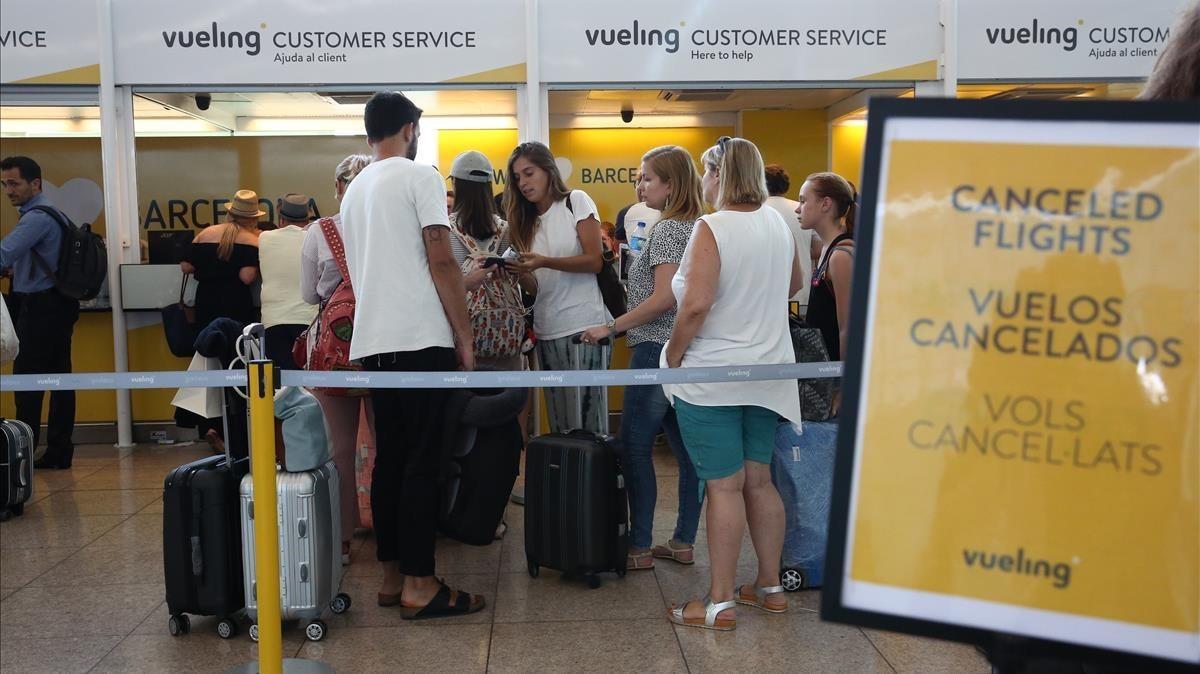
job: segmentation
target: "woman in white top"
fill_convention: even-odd
[[[343,563],[349,563],[350,543],[358,521],[359,501],[356,485],[356,444],[359,430],[360,414],[364,411],[370,434],[374,438],[374,416],[369,397],[353,397],[331,396],[318,389],[312,391],[320,403],[330,432],[335,463],[338,469],[339,477]],[[310,304],[319,305],[331,296],[343,279],[320,226],[314,223],[306,230],[301,249],[300,290],[303,299]],[[340,202],[349,184],[372,161],[370,156],[358,154],[347,157],[339,163],[335,171],[335,198]],[[339,214],[331,216],[340,234],[343,229]],[[364,463],[368,464],[364,473],[370,475],[370,457],[363,457]],[[364,500],[369,503],[369,492]]]
[[[521,259],[506,265],[506,269],[514,273],[533,274],[538,286],[533,316],[540,368],[550,370],[576,369],[571,356],[571,338],[596,324],[612,327],[613,320],[602,299],[596,275],[603,266],[601,231],[595,204],[585,192],[566,188],[549,148],[540,143],[530,142],[516,146],[508,161],[509,176],[504,199],[510,236]],[[570,431],[575,412],[577,391],[572,388],[550,388],[545,392],[551,432]],[[604,397],[599,387],[585,389],[582,402],[582,428],[599,433],[608,411],[602,403]],[[594,345],[581,345],[579,369],[606,370],[609,362],[600,356],[608,351]]]
[[[704,198],[719,210],[698,220],[672,285],[680,309],[661,362],[668,367],[723,367],[796,362],[789,331],[787,304],[803,282],[792,234],[780,214],[764,204],[767,198],[763,163],[758,149],[748,140],[724,137],[702,156]],[[674,405],[685,445],[707,493],[706,523],[711,566],[710,594],[704,599],[675,606],[668,615],[675,624],[731,631],[737,625],[733,609],[739,602],[775,614],[788,610],[778,576],[785,525],[783,505],[769,475],[778,418],[801,422],[798,388],[793,380],[773,381],[664,385],[664,391]],[[748,520],[759,565],[755,584],[734,588],[738,555]]]

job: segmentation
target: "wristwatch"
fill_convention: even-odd
[[[609,331],[609,337],[612,338],[615,334],[615,329],[616,319],[610,319],[605,325]]]

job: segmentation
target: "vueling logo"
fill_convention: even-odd
[[[985,33],[989,42],[994,45],[998,42],[1006,44],[1062,45],[1063,50],[1069,52],[1074,51],[1077,46],[1078,38],[1078,30],[1074,27],[1067,27],[1063,28],[1039,26],[1038,20],[1034,18],[1030,27],[986,28]]]
[[[256,56],[261,52],[261,34],[258,30],[242,31],[229,31],[219,29],[218,24],[214,20],[209,30],[190,31],[179,30],[167,31],[162,31],[162,37],[165,45],[169,48],[183,47],[243,49],[247,55]]]
[[[584,29],[585,37],[591,46],[595,46],[599,43],[605,46],[621,45],[626,46],[666,46],[665,51],[672,54],[678,52],[680,44],[680,32],[676,29],[646,29],[640,27],[639,21],[635,19],[631,28],[606,28]]]

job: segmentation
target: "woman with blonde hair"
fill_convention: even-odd
[[[571,354],[571,338],[589,327],[602,324],[610,328],[614,325],[612,317],[605,307],[596,276],[604,264],[600,222],[594,201],[582,190],[569,190],[563,181],[553,155],[544,144],[529,141],[517,146],[509,157],[504,202],[509,228],[509,235],[521,258],[506,265],[506,271],[523,275],[532,274],[537,290],[533,311],[533,324],[540,367],[550,370],[576,369]],[[578,394],[574,388],[550,388],[545,392],[551,432],[567,432],[571,427]],[[604,396],[600,387],[589,387],[582,393],[582,428],[597,433],[604,427],[603,420],[608,411],[602,403]],[[581,345],[579,369],[606,370],[609,362],[601,356],[607,351],[594,345]]]
[[[702,181],[705,199],[718,210],[699,219],[671,285],[680,308],[661,362],[668,367],[720,367],[795,363],[786,305],[803,281],[791,230],[777,211],[764,205],[768,195],[762,158],[755,145],[744,139],[723,137],[701,157],[705,171]],[[778,418],[801,422],[799,394],[794,380],[771,381],[664,385],[664,391],[674,406],[685,446],[707,491],[706,523],[711,569],[709,594],[702,600],[676,605],[667,615],[674,624],[729,631],[736,627],[735,605],[745,604],[770,613],[784,613],[788,608],[779,580],[785,520],[783,504],[769,476]],[[747,521],[758,560],[757,580],[751,585],[734,588],[739,551]]]
[[[358,508],[355,459],[356,443],[359,431],[360,414],[364,413],[372,439],[374,435],[374,416],[369,397],[332,396],[318,388],[312,391],[322,408],[330,433],[335,463],[338,469],[343,563],[349,563],[350,542],[356,527]],[[320,305],[330,298],[342,281],[342,275],[320,224],[315,223],[306,229],[301,249],[301,268],[300,289],[303,299],[310,304]],[[340,202],[353,179],[371,162],[371,156],[356,154],[344,158],[335,168],[334,197]],[[331,217],[339,234],[344,230],[339,213]]]
[[[197,234],[180,264],[183,271],[194,276],[198,283],[195,302],[196,324],[201,331],[217,318],[229,318],[246,324],[258,321],[259,312],[253,303],[251,287],[258,278],[258,239],[260,232],[257,220],[266,213],[260,209],[258,195],[252,190],[238,190],[227,207],[225,222],[207,227]]]
[[[655,556],[686,564],[694,564],[694,546],[702,502],[695,470],[686,452],[675,415],[659,385],[626,387],[620,432],[623,473],[626,481],[631,518],[631,537],[626,568],[633,570],[653,568]],[[584,343],[595,343],[624,331],[631,352],[631,369],[657,368],[664,344],[669,339],[676,315],[676,303],[670,283],[677,271],[696,222],[703,212],[700,180],[691,156],[685,149],[674,145],[655,148],[644,155],[641,166],[641,191],[647,206],[661,212],[661,218],[650,232],[646,246],[630,265],[627,282],[629,312],[617,318],[613,326],[594,326],[583,334]],[[674,535],[666,542],[651,549],[654,512],[657,498],[657,485],[652,455],[654,440],[660,429],[665,431],[667,440],[679,463],[679,506]]]

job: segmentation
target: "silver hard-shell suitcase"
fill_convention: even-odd
[[[338,615],[350,608],[350,596],[338,592],[342,577],[338,471],[331,460],[320,468],[303,472],[277,472],[278,518],[280,542],[281,619],[286,620],[308,620],[304,635],[310,640],[318,641],[324,637],[328,626],[320,619],[327,607]],[[253,536],[255,515],[252,477],[248,474],[241,483],[240,492],[246,610],[253,623],[250,629],[250,637],[257,641],[257,580]]]

